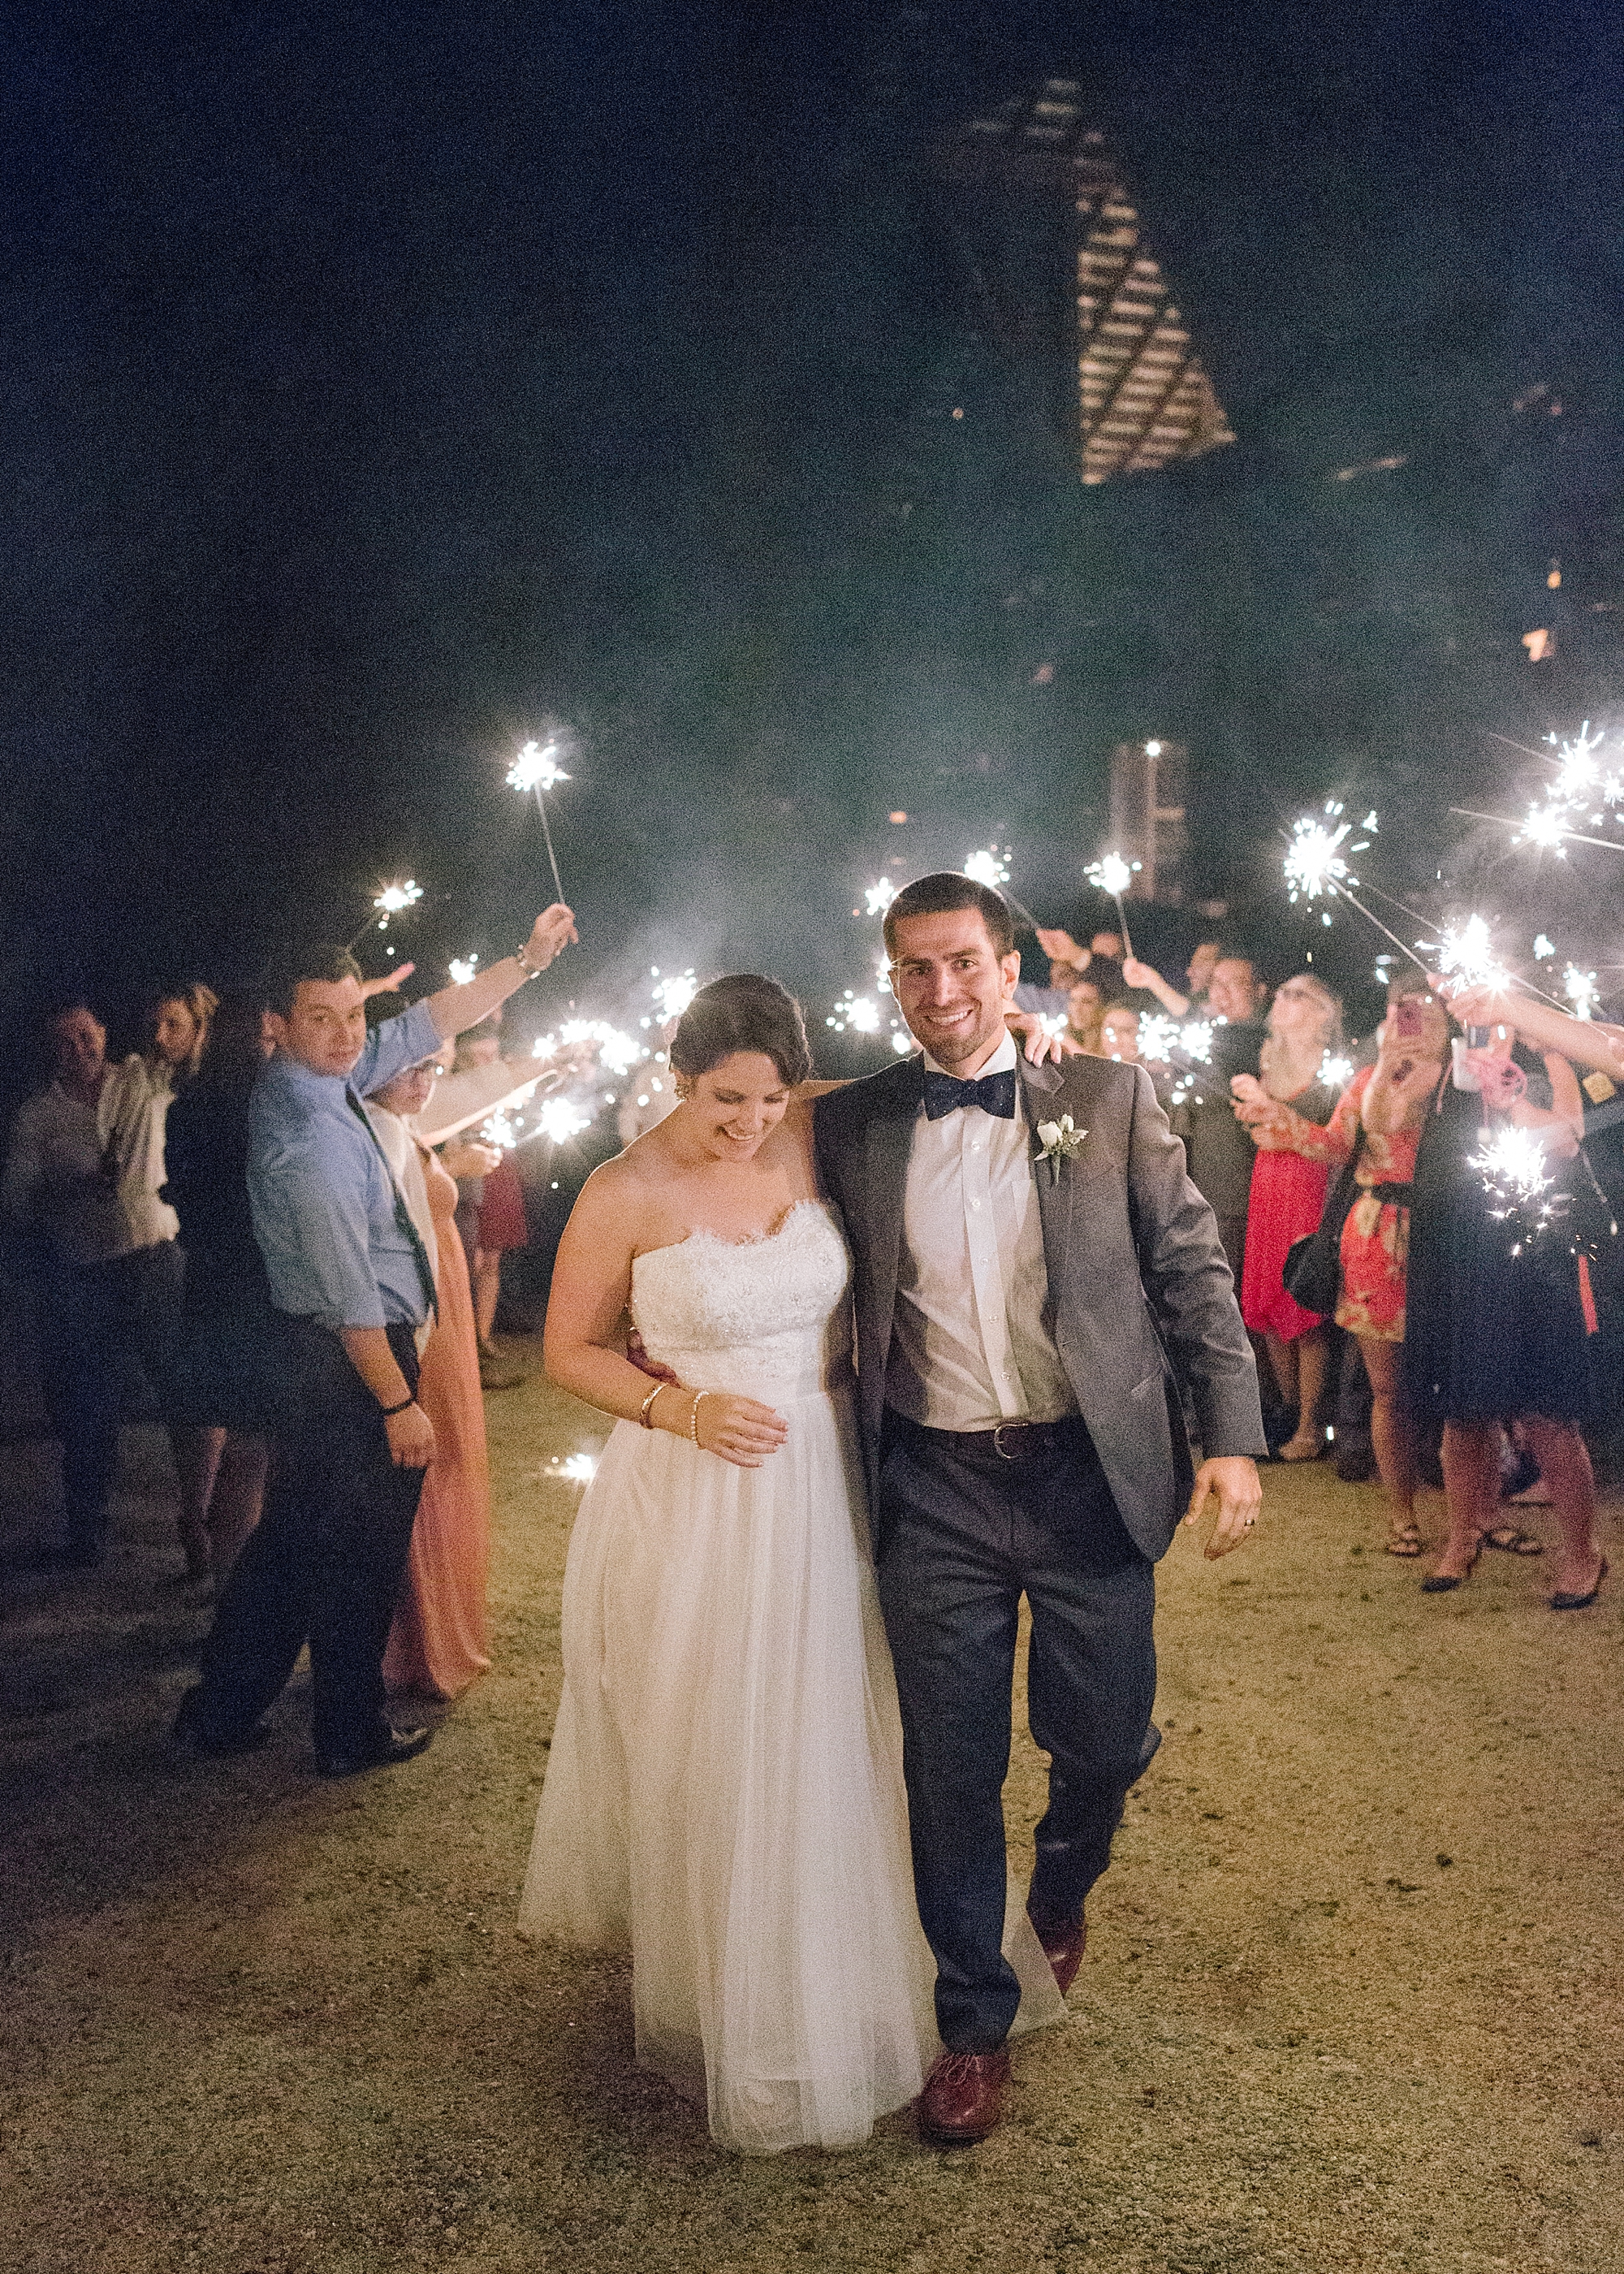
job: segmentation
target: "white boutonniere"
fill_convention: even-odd
[[[1058,1120],[1041,1121],[1037,1126],[1040,1149],[1035,1158],[1048,1165],[1051,1183],[1057,1181],[1060,1163],[1073,1158],[1080,1150],[1088,1131],[1076,1127],[1071,1116],[1068,1114]]]

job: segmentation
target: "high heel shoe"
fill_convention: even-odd
[[[1589,1608],[1596,1603],[1609,1570],[1607,1559],[1604,1553],[1599,1559],[1599,1564],[1595,1583],[1589,1592],[1582,1593],[1556,1592],[1549,1598],[1549,1607],[1554,1611],[1575,1611]]]
[[[1434,1573],[1425,1577],[1420,1583],[1421,1592],[1432,1594],[1440,1594],[1459,1589],[1474,1570],[1482,1552],[1482,1537],[1479,1533],[1464,1572],[1459,1575]]]

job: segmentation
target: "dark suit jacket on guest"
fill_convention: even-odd
[[[1178,1390],[1188,1388],[1206,1456],[1264,1453],[1255,1363],[1210,1209],[1186,1176],[1184,1156],[1142,1069],[1094,1058],[1071,1058],[1060,1068],[1019,1064],[1027,1127],[1069,1114],[1086,1137],[1079,1152],[1052,1172],[1034,1156],[1048,1275],[1050,1329],[1125,1526],[1150,1558],[1165,1553],[1187,1500],[1193,1472]],[[816,1147],[825,1188],[841,1209],[854,1256],[860,1425],[871,1510],[876,1510],[886,1371],[896,1301],[906,1172],[924,1078],[918,1057],[819,1098],[815,1110]]]

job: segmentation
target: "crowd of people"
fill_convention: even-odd
[[[225,1752],[262,1738],[258,1718],[310,1643],[318,1761],[331,1773],[400,1756],[427,1732],[398,1733],[383,1713],[385,1692],[454,1698],[485,1668],[489,1487],[482,1389],[491,1384],[500,1255],[525,1239],[523,1196],[495,1151],[459,1130],[431,1149],[417,1133],[455,1035],[475,1029],[474,1065],[495,1054],[494,1010],[556,953],[570,925],[557,911],[540,920],[521,955],[413,1006],[362,975],[346,951],[312,948],[271,974],[261,991],[219,996],[199,984],[163,995],[149,1008],[147,1048],[110,1065],[104,1022],[86,1003],[54,1008],[44,1023],[52,1078],[19,1109],[6,1156],[3,1198],[10,1269],[29,1285],[44,1406],[63,1454],[62,1535],[40,1544],[39,1562],[88,1569],[104,1555],[120,1424],[141,1385],[170,1437],[185,1574],[212,1586],[216,1609],[202,1683],[183,1707],[181,1736],[201,1752]]]
[[[876,2114],[915,2095],[929,2137],[971,2142],[999,2121],[1010,2036],[1056,2017],[1084,1952],[1083,1909],[1132,1786],[1154,1755],[1153,1570],[1177,1525],[1218,1501],[1209,1558],[1245,1544],[1261,1503],[1253,1458],[1348,1463],[1361,1423],[1386,1495],[1387,1553],[1422,1555],[1417,1493],[1436,1459],[1447,1517],[1424,1589],[1459,1590],[1485,1547],[1542,1555],[1507,1487],[1536,1486],[1555,1518],[1550,1608],[1587,1610],[1606,1581],[1586,1432],[1604,1414],[1592,1352],[1613,1290],[1613,1215],[1584,1151],[1585,1111],[1624,1076],[1624,1031],[1505,992],[1400,976],[1373,1035],[1347,1046],[1338,995],[1310,968],[1268,986],[1249,953],[1200,942],[1178,987],[1111,934],[1040,930],[1049,983],[1021,985],[1008,907],[987,887],[949,873],[910,885],[885,916],[888,972],[916,1052],[856,1084],[814,1081],[800,1008],[775,981],[740,975],[703,987],[665,1038],[673,1101],[588,1181],[559,1248],[545,1347],[553,1378],[620,1421],[573,1536],[564,1599],[565,1683],[522,1912],[532,1930],[582,1942],[631,1937],[641,2059],[708,2103],[717,2136],[755,2150],[861,2139]],[[432,1733],[391,1718],[390,1696],[456,1697],[485,1668],[489,1483],[484,1410],[500,1257],[525,1239],[523,1197],[474,1130],[523,1075],[500,1060],[500,1007],[575,937],[569,909],[555,905],[513,957],[412,1004],[332,946],[289,952],[253,995],[177,989],[152,1006],[147,1049],[111,1065],[103,1022],[82,1002],[51,1013],[52,1080],[20,1108],[4,1164],[4,1210],[34,1285],[43,1389],[64,1459],[62,1562],[89,1567],[103,1555],[128,1370],[139,1362],[170,1437],[186,1571],[214,1587],[214,1620],[173,1742],[205,1758],[250,1751],[307,1645],[316,1768],[338,1777],[411,1759]],[[1025,1915],[1006,1920],[1003,1800],[1019,1608],[1032,1607],[1029,1713],[1051,1777]],[[1166,1022],[1184,1021],[1174,1080]]]
[[[1551,1506],[1559,1532],[1551,1600],[1557,1608],[1589,1608],[1604,1578],[1586,1429],[1617,1418],[1592,1363],[1598,1293],[1613,1260],[1613,1209],[1585,1155],[1581,1068],[1602,1101],[1624,1073],[1624,1029],[1567,1015],[1520,991],[1449,989],[1417,969],[1389,981],[1387,1013],[1344,1081],[1342,1003],[1320,975],[1306,968],[1268,988],[1251,955],[1213,938],[1194,947],[1182,990],[1105,930],[1083,946],[1064,930],[1037,932],[1050,963],[1049,985],[1017,990],[1033,1010],[1060,1016],[1083,1051],[1137,1063],[1144,1013],[1214,1022],[1208,1056],[1175,1101],[1165,1061],[1149,1068],[1185,1146],[1191,1177],[1212,1207],[1259,1354],[1273,1457],[1288,1464],[1336,1454],[1341,1474],[1362,1482],[1372,1461],[1387,1501],[1386,1552],[1413,1560],[1427,1551],[1416,1513],[1418,1484],[1434,1477],[1446,1494],[1444,1535],[1423,1587],[1443,1593],[1462,1585],[1485,1547],[1533,1558],[1545,1546],[1502,1502]],[[1546,1185],[1525,1213],[1478,1163],[1495,1132],[1507,1128],[1538,1138]],[[1292,1249],[1317,1234],[1323,1308],[1310,1308]]]

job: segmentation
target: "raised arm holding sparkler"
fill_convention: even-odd
[[[1486,983],[1444,982],[1439,990],[1448,1001],[1452,1013],[1463,1026],[1485,1027],[1508,1023],[1531,1048],[1562,1053],[1565,1058],[1616,1077],[1624,1078],[1624,1026],[1574,1017],[1511,988]]]
[[[566,945],[579,940],[573,912],[560,901],[539,914],[523,948],[460,984],[447,988],[426,998],[426,1005],[444,1042],[487,1017],[529,980],[546,969]]]

